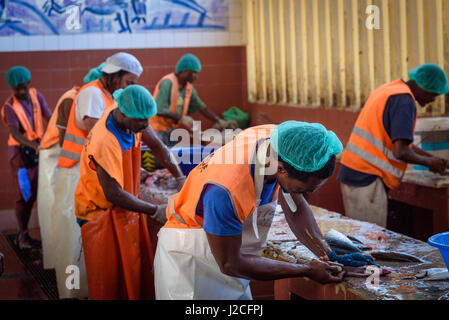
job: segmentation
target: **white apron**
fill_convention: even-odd
[[[88,298],[88,290],[84,258],[82,250],[81,234],[81,230],[76,221],[74,205],[75,205],[74,197],[80,174],[79,163],[71,168],[59,168],[59,171],[55,186],[55,200],[51,211],[52,221],[53,246],[55,254],[55,268],[58,291],[60,299],[71,298]],[[66,273],[66,268],[71,265],[78,266],[79,272],[79,289],[74,288],[70,289],[66,287],[66,280],[75,273]]]
[[[168,300],[172,299],[179,300],[248,300],[252,299],[249,280],[229,276],[222,273],[210,249],[206,233],[203,228],[191,229],[162,228],[158,233],[159,238],[154,263],[156,300]],[[261,255],[265,244],[277,204],[277,199],[270,203],[259,207],[243,222],[241,252],[245,254]],[[264,175],[258,175],[260,168],[264,168],[262,163],[256,162],[254,174],[256,197],[258,206],[263,186]],[[267,141],[259,148],[259,152],[266,152],[268,145]]]
[[[37,207],[40,230],[42,245],[43,265],[44,269],[49,269],[54,268],[54,252],[52,247],[51,220],[51,210],[54,199],[54,188],[58,171],[57,163],[61,149],[58,143],[48,149],[44,149],[39,152],[39,171],[38,180],[37,203]]]

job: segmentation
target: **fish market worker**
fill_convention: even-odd
[[[44,128],[43,119],[49,120],[52,115],[42,94],[38,92],[35,88],[30,87],[31,75],[30,71],[26,68],[22,66],[14,66],[6,73],[6,81],[13,91],[12,95],[7,99],[1,110],[2,120],[9,130],[8,147],[8,157],[12,171],[15,194],[15,211],[18,224],[18,232],[16,240],[17,246],[21,249],[26,249],[36,246],[41,246],[40,242],[30,237],[28,231],[28,224],[34,203],[37,197],[38,179],[39,166],[38,165],[38,153],[40,149],[40,141],[44,134]]]
[[[320,232],[308,204],[303,195],[313,192],[322,186],[334,171],[336,159],[335,155],[343,151],[342,144],[334,133],[325,129],[322,125],[293,121],[288,121],[278,125],[263,125],[244,130],[231,141],[208,157],[191,171],[181,191],[169,199],[167,210],[167,222],[160,231],[155,259],[155,286],[157,299],[251,299],[250,280],[271,280],[292,277],[308,277],[321,283],[340,282],[344,271],[340,266],[329,261],[332,253]],[[277,204],[280,185],[279,199],[289,226],[298,239],[320,259],[304,264],[297,264],[272,260],[261,256]]]
[[[89,295],[91,299],[148,299],[154,297],[153,274],[153,255],[147,225],[147,216],[157,220],[165,219],[165,206],[157,206],[139,199],[141,158],[140,142],[142,133],[148,126],[148,119],[156,114],[156,104],[150,93],[143,86],[131,85],[113,93],[119,107],[106,112],[91,131],[81,154],[80,167],[80,179],[75,191],[75,212],[78,222],[81,226],[82,241],[88,281]]]
[[[188,115],[198,111],[203,115],[217,124],[217,128],[223,127],[223,129],[227,127],[229,123],[219,117],[209,108],[202,102],[192,84],[196,79],[198,74],[202,68],[199,60],[194,54],[186,54],[180,58],[176,66],[176,71],[165,76],[157,83],[153,96],[154,96],[157,104],[158,111],[157,116],[150,118],[150,124],[164,143],[169,146],[175,145],[178,141],[170,141],[170,134],[172,130],[178,128],[182,125],[184,128],[191,129],[193,125],[193,119]]]
[[[338,179],[341,183],[341,188],[346,215],[352,218],[377,224],[383,227],[387,226],[387,191],[398,187],[405,172],[408,163],[423,165],[429,168],[431,172],[442,173],[448,168],[448,160],[435,157],[412,144],[417,116],[417,103],[423,107],[434,101],[437,96],[449,93],[449,83],[447,75],[440,67],[434,64],[427,63],[419,66],[409,71],[409,82],[399,79],[381,86],[371,94],[361,111],[358,117],[342,156]]]
[[[52,247],[51,210],[54,200],[54,189],[58,170],[57,166],[60,153],[71,108],[77,94],[80,88],[79,86],[74,86],[63,94],[58,100],[55,108],[44,135],[40,143],[38,188],[37,197],[37,203],[39,222],[42,245],[43,267],[46,269],[54,268],[55,251]],[[101,77],[102,74],[101,69],[104,65],[104,62],[96,68],[91,69],[88,74],[84,77],[84,82],[88,83]]]
[[[143,70],[139,61],[131,54],[124,52],[119,52],[107,58],[106,63],[101,70],[102,74],[100,78],[90,82],[81,87],[71,108],[58,162],[58,175],[55,185],[55,197],[51,212],[52,226],[53,248],[55,252],[55,267],[59,298],[86,298],[88,294],[84,260],[82,253],[80,229],[76,222],[74,200],[75,189],[80,177],[80,155],[87,137],[91,129],[104,113],[114,108],[114,99],[112,95],[115,90],[126,87],[137,82]],[[74,265],[79,268],[80,280],[80,289],[71,289],[66,286],[67,275],[66,270],[68,265]]]

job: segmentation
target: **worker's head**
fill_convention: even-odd
[[[149,91],[141,85],[129,85],[124,89],[120,89],[114,92],[113,95],[117,102],[118,106],[118,122],[121,127],[135,133],[142,131],[148,127],[148,119],[156,115],[157,111],[156,103]]]
[[[90,69],[88,73],[85,76],[83,80],[86,84],[98,79],[101,78],[102,74],[102,71],[103,67],[107,64],[104,62],[103,61],[100,65],[94,68]]]
[[[6,82],[10,85],[13,90],[15,97],[21,100],[29,100],[29,89],[30,85],[31,75],[30,71],[26,68],[22,66],[15,66],[8,70],[6,77]]]
[[[181,82],[188,82],[193,83],[197,77],[197,73],[201,71],[201,64],[199,60],[195,55],[191,54],[186,54],[181,57],[176,66],[176,73],[180,79]]]
[[[421,106],[424,106],[429,103],[433,102],[438,95],[443,95],[449,93],[449,82],[446,73],[438,65],[427,63],[419,66],[409,71],[410,87],[416,99]]]
[[[124,52],[120,52],[113,55],[106,60],[105,66],[101,69],[103,73],[103,77],[105,84],[107,90],[112,93],[116,90],[125,88],[129,85],[135,84],[143,71],[143,69],[140,63],[133,55]]]
[[[271,132],[270,137],[271,147],[278,159],[278,164],[276,176],[280,185],[284,191],[291,193],[309,193],[314,191],[321,187],[332,174],[334,172],[336,160],[336,155],[343,151],[343,147],[339,139],[332,131],[328,131],[325,127],[318,123],[310,123],[295,121],[288,121],[279,125]]]

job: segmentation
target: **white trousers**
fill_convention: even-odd
[[[57,176],[58,170],[57,164],[61,148],[58,143],[51,148],[42,150],[39,153],[39,173],[38,180],[37,203],[38,214],[43,254],[43,267],[46,269],[54,268],[54,251],[52,247],[51,220],[51,210],[54,199],[54,188]]]
[[[344,207],[346,216],[353,219],[374,223],[385,228],[387,224],[388,205],[387,198],[387,194],[381,178],[377,178],[374,182],[367,186],[361,187],[355,187],[346,185],[341,182],[341,190],[343,198]]]
[[[76,187],[80,176],[79,163],[77,165],[71,168],[59,168],[59,171],[55,186],[55,198],[51,213],[52,217],[52,221],[53,247],[56,255],[55,264],[56,277],[59,296],[60,299],[69,298],[88,298],[88,289],[85,265],[81,239],[81,230],[76,221],[75,212],[75,203],[74,198]]]

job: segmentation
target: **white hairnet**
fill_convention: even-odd
[[[123,70],[134,74],[140,76],[143,71],[143,69],[139,61],[132,55],[128,53],[124,52],[119,52],[109,57],[106,61],[106,65],[102,68],[102,72],[108,73],[108,74],[117,72]]]

